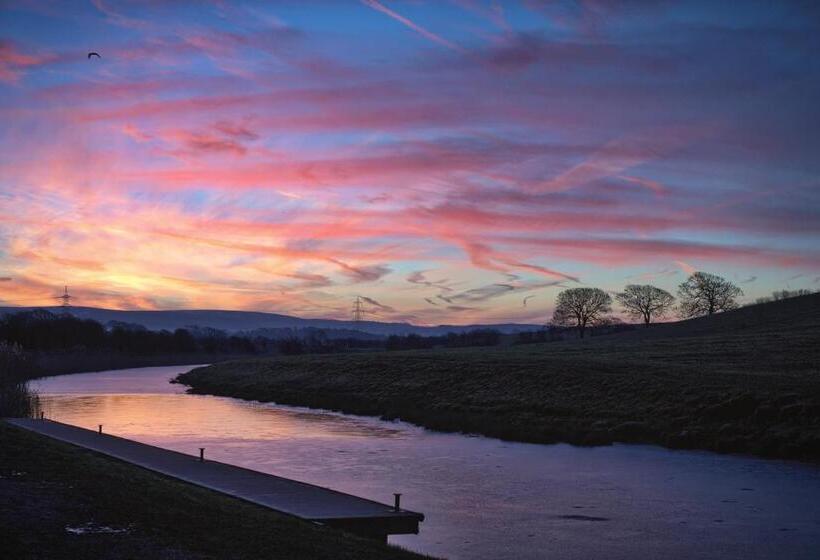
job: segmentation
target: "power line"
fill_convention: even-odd
[[[361,296],[357,296],[353,304],[352,316],[354,322],[359,322],[363,320],[364,315],[365,311],[363,306],[363,302]]]
[[[61,296],[56,296],[55,299],[62,300],[62,306],[64,310],[68,310],[71,306],[70,302],[73,297],[69,293],[68,288],[66,285],[64,288],[64,292]]]

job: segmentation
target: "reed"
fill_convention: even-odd
[[[29,387],[27,381],[32,375],[34,369],[30,358],[18,344],[0,341],[0,417],[34,417],[39,414],[40,409],[38,396]]]

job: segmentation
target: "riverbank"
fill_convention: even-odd
[[[194,392],[337,410],[349,413],[397,418],[433,429],[477,433],[499,438],[538,443],[566,442],[585,446],[627,442],[815,461],[820,459],[820,299],[817,295],[743,309],[719,316],[586,340],[528,345],[524,347],[394,352],[285,357],[232,361],[194,370],[177,378]]]
[[[336,531],[312,525],[223,495],[157,475],[143,469],[7,425],[0,420],[0,528],[3,556],[16,559],[74,559],[149,558],[183,560],[213,558],[247,559],[274,556],[280,558],[418,559],[422,556]]]

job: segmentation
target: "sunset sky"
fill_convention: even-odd
[[[820,3],[811,2],[744,2],[742,12],[733,3],[593,0],[504,2],[452,1],[132,2],[100,0],[84,3],[3,2],[0,27],[0,305],[51,305],[66,283],[80,305],[130,309],[215,308],[269,311],[311,317],[349,318],[353,297],[367,296],[370,319],[410,321],[421,324],[549,320],[557,292],[566,287],[597,286],[614,292],[628,283],[652,283],[673,292],[693,269],[717,273],[740,285],[748,302],[775,289],[820,288]]]

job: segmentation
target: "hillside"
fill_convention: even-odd
[[[349,412],[401,418],[430,428],[471,432],[524,441],[599,444],[621,441],[820,460],[820,325],[817,312],[820,296],[813,295],[746,308],[715,316],[589,339],[504,348],[419,351],[292,357],[235,361],[197,369],[179,378],[195,392],[342,410]]]
[[[327,319],[308,319],[280,314],[259,312],[218,310],[163,310],[159,311],[117,310],[87,307],[71,307],[70,311],[75,317],[92,319],[103,324],[113,321],[142,325],[151,330],[173,330],[192,326],[213,328],[233,333],[241,331],[253,331],[259,329],[295,329],[314,328],[330,330],[342,330],[354,334],[358,332],[381,336],[416,334],[427,336],[443,335],[452,332],[460,333],[483,328],[491,328],[506,333],[511,333],[539,329],[542,325],[520,324],[456,325],[421,326],[404,323],[395,323],[372,321],[350,321]],[[41,309],[56,313],[64,312],[61,307],[0,307],[0,315],[22,311]]]
[[[820,328],[820,293],[808,295],[743,307],[729,312],[675,322],[661,323],[653,325],[649,328],[640,328],[636,330],[612,335],[621,338],[633,338],[637,339],[700,336],[714,334],[741,333],[771,333],[775,335],[787,332]]]

